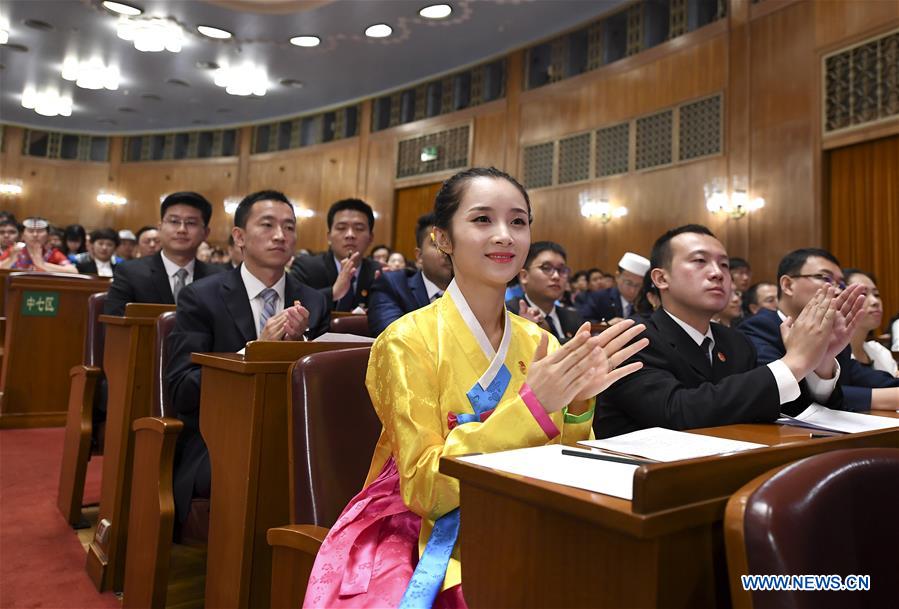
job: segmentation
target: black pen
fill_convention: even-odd
[[[652,463],[651,461],[633,459],[589,452],[566,449],[562,449],[562,455],[581,457],[598,460],[613,462],[636,465],[642,465]]]

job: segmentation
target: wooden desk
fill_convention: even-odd
[[[7,293],[7,277],[14,271],[10,269],[0,269],[0,316],[6,316],[5,306]]]
[[[635,472],[633,501],[499,472],[450,458],[441,459],[440,472],[460,479],[461,522],[460,551],[463,557],[463,589],[468,607],[730,607],[722,524],[726,499],[748,480],[775,467],[824,451],[864,447],[899,447],[899,429],[811,440],[808,431],[769,425],[737,425],[695,431],[722,437],[773,444],[768,448],[732,455],[642,466]]]
[[[175,309],[174,305],[128,303],[124,316],[101,315],[99,320],[106,325],[103,368],[108,382],[107,415],[100,504],[98,522],[108,521],[105,535],[98,529],[88,549],[86,569],[97,589],[121,591],[123,587],[127,526],[131,493],[131,478],[133,455],[133,441],[132,424],[135,419],[151,415],[156,318],[161,314]]]
[[[267,529],[289,523],[288,432],[288,369],[299,357],[320,351],[366,346],[356,343],[275,342],[254,341],[248,344],[245,356],[234,354],[193,353],[192,361],[202,366],[200,429],[209,451],[211,470],[210,520],[207,559],[205,606],[218,609],[239,608],[267,608],[270,604],[271,568],[271,549],[266,540]]]
[[[82,361],[84,338],[87,327],[87,305],[90,294],[108,289],[109,281],[81,275],[65,277],[47,274],[11,274],[6,277],[7,301],[7,317],[0,385],[0,428],[65,426],[67,411],[70,369]]]

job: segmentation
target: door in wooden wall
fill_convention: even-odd
[[[875,274],[884,307],[884,324],[899,311],[899,135],[831,150],[827,153],[825,183],[825,220],[830,249],[845,267],[859,268]]]
[[[418,218],[422,215],[432,211],[435,197],[440,188],[442,183],[439,182],[420,186],[398,189],[395,198],[393,242],[393,249],[402,253],[408,261],[414,260],[414,251],[416,247],[415,230]]]

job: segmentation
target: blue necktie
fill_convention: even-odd
[[[260,318],[258,329],[258,335],[261,335],[264,327],[269,318],[274,315],[278,296],[277,292],[271,288],[265,288],[260,294],[264,301],[262,312]]]

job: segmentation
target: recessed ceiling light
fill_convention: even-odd
[[[292,87],[297,88],[302,88],[305,84],[301,81],[296,79],[290,78],[284,78],[280,80],[280,84],[284,86]]]
[[[303,35],[291,38],[289,42],[295,46],[306,47],[314,47],[319,45],[321,41],[320,37],[308,35]]]
[[[36,19],[27,19],[23,21],[24,25],[29,28],[41,31],[50,31],[54,29],[54,26],[48,22]]]
[[[155,101],[160,101],[163,99],[158,95],[150,93],[146,93],[141,95],[141,98],[146,100]]]
[[[196,61],[196,67],[200,69],[210,70],[214,70],[220,67],[216,62],[210,61]]]
[[[375,24],[368,27],[365,31],[365,35],[369,37],[376,38],[382,38],[387,37],[391,35],[393,30],[389,25],[381,23],[382,24]]]
[[[232,33],[222,29],[204,25],[199,25],[197,29],[199,33],[210,38],[219,39],[228,39],[232,37]]]
[[[4,45],[4,49],[13,50],[19,52],[28,52],[29,48],[21,44],[15,43],[8,43]]]
[[[110,11],[121,15],[130,16],[136,16],[142,14],[142,9],[129,5],[117,2],[110,1],[106,1],[102,2],[103,7]]]
[[[166,80],[166,83],[173,85],[184,87],[189,87],[190,85],[189,83],[183,80],[175,78],[170,78]]]
[[[450,15],[452,11],[452,7],[447,4],[437,4],[429,6],[423,8],[419,11],[419,15],[425,18],[432,19],[443,19]]]

